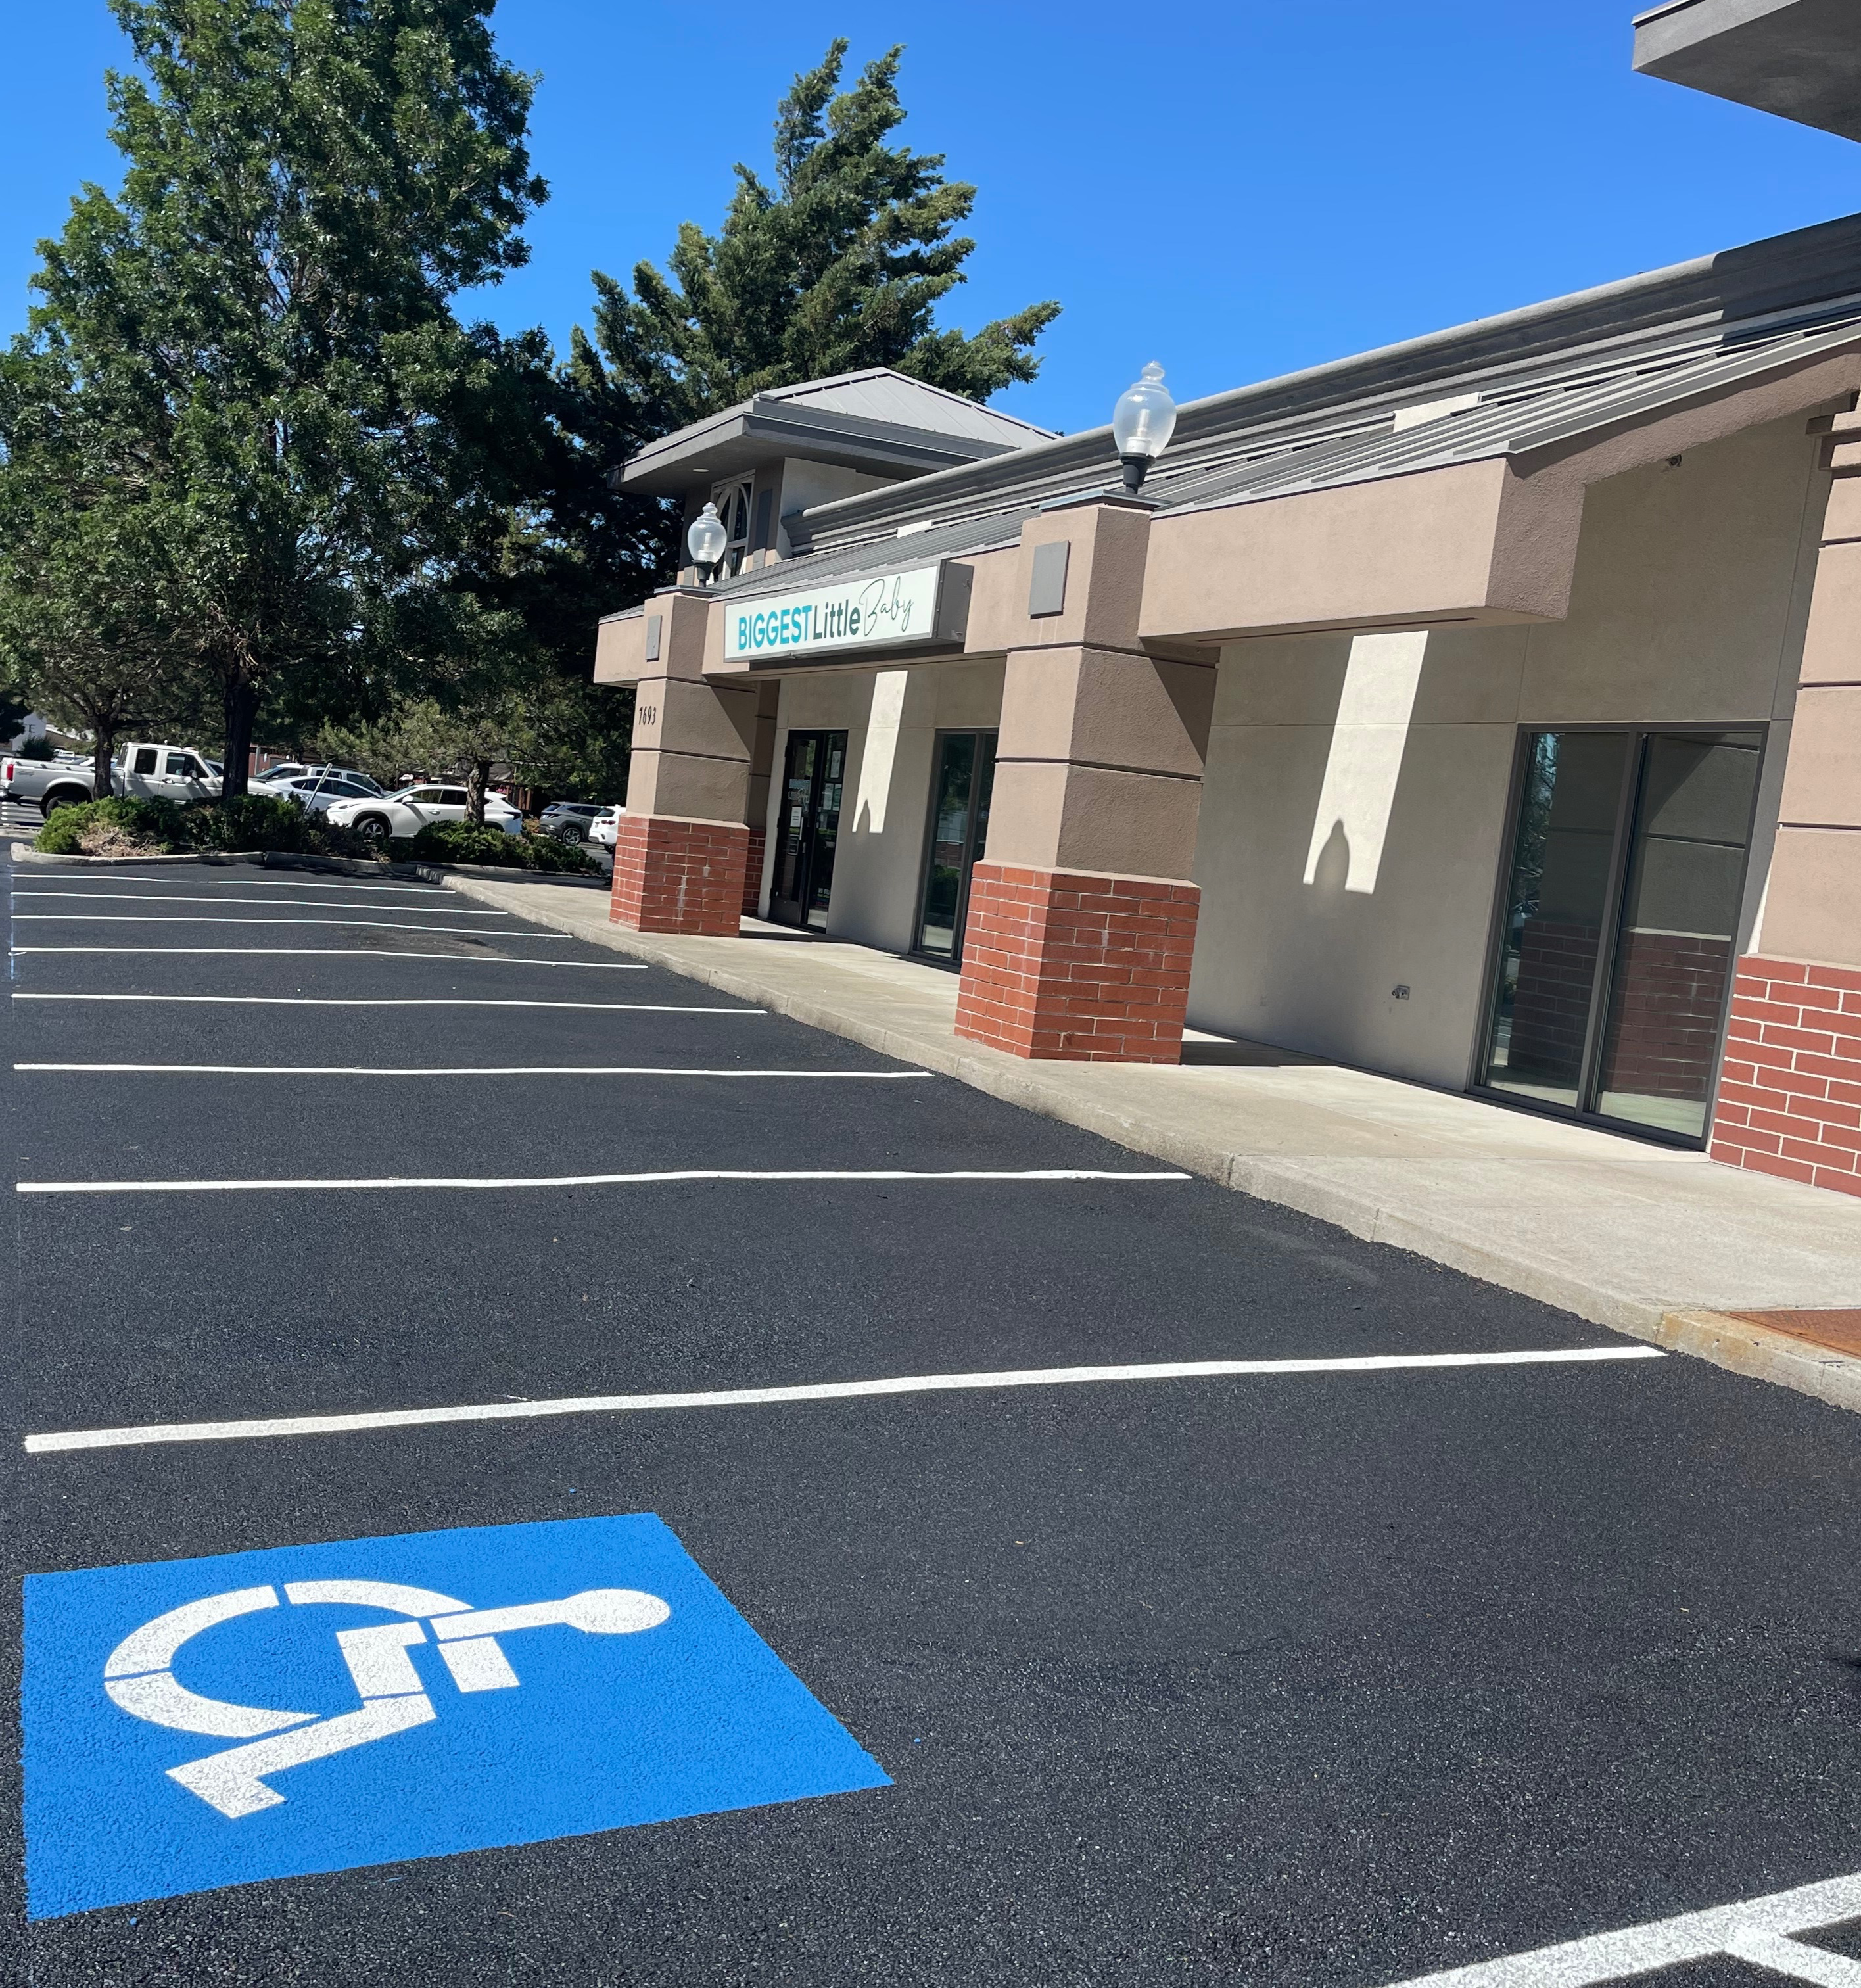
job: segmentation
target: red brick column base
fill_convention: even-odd
[[[1751,956],[1739,960],[1710,1151],[1714,1159],[1861,1196],[1861,970]]]
[[[619,820],[610,907],[610,921],[641,931],[716,936],[736,936],[743,906],[751,831],[744,825],[679,817],[623,813]]]
[[[747,830],[748,838],[741,908],[743,915],[755,917],[758,914],[766,846],[766,830],[759,827]]]
[[[955,1024],[957,1034],[1029,1059],[1177,1063],[1179,1060],[1199,903],[1198,888],[1186,882],[982,864],[976,864],[971,881]]]

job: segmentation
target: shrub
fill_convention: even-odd
[[[182,809],[171,801],[108,799],[55,808],[32,845],[39,851],[54,854],[174,853],[183,847]]]
[[[376,858],[376,847],[353,831],[336,827],[293,802],[273,796],[247,795],[226,804],[211,800],[185,805],[161,799],[109,799],[56,809],[34,840],[35,849],[54,854],[110,854],[278,852]]]
[[[436,862],[482,864],[560,874],[600,874],[600,866],[579,847],[542,835],[511,835],[500,830],[466,820],[429,824],[406,845],[407,852],[417,860]]]

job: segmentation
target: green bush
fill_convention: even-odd
[[[34,840],[35,849],[52,854],[280,852],[379,859],[377,847],[352,830],[337,827],[293,802],[275,796],[248,795],[225,803],[211,800],[184,805],[160,799],[110,799],[56,809]]]
[[[100,840],[121,846],[123,853],[155,853],[173,854],[183,848],[182,809],[171,801],[110,799],[55,807],[32,845],[40,852],[64,855],[85,853],[91,843]]]
[[[531,834],[512,835],[495,828],[467,820],[429,824],[407,844],[395,845],[395,854],[404,850],[418,860],[490,865],[549,873],[600,874],[600,865],[580,847],[547,837]]]

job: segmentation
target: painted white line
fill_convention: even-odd
[[[265,874],[230,875],[222,879],[210,876],[144,875],[133,872],[48,871],[30,872],[30,881],[34,885],[41,881],[87,881],[98,883],[134,882],[153,887],[213,883],[222,889],[248,888],[326,890],[333,892],[361,891],[443,898],[449,895],[441,886],[427,884],[392,884],[349,881],[339,877],[302,880],[282,878]],[[15,894],[35,894],[15,884]],[[15,877],[27,874],[15,871]]]
[[[482,1067],[266,1066],[173,1063],[20,1062],[12,1066],[16,1072],[117,1073],[210,1074],[306,1077],[624,1077],[883,1080],[926,1080],[932,1073],[924,1070],[878,1071],[843,1070],[707,1068],[647,1066],[525,1066]]]
[[[569,960],[538,960],[500,954],[325,947],[310,948],[258,947],[182,947],[78,945],[12,946],[15,955],[104,955],[123,956],[417,959],[447,963],[517,964],[537,967],[586,969],[594,970],[649,970],[643,962]],[[471,935],[480,938],[486,935],[475,931]],[[570,935],[534,935],[539,937]]]
[[[331,920],[286,917],[235,918],[204,915],[15,914],[13,922],[122,922],[226,925],[305,925],[336,930],[375,929],[489,936],[481,928],[394,923],[358,918]],[[527,931],[521,935],[526,940],[568,940],[572,935]]]
[[[1861,1875],[1857,1873],[1744,1901],[1437,1973],[1400,1984],[1400,1988],[1588,1988],[1723,1953],[1747,1959],[1768,1969],[1834,1988],[1861,1988],[1861,1966],[1836,1953],[1800,1943],[1790,1937],[1861,1916]]]
[[[1256,1376],[1580,1364],[1665,1357],[1660,1347],[1635,1344],[1539,1351],[1156,1363],[925,1375],[698,1392],[610,1395],[495,1402],[451,1407],[105,1428],[27,1435],[23,1447],[34,1453],[180,1442],[334,1433],[383,1428],[588,1414],[746,1406],[1069,1384]]]
[[[317,1007],[464,1007],[542,1009],[606,1013],[643,1013],[762,1016],[769,1012],[762,1009],[653,1004],[435,997],[408,998],[225,996],[222,996],[14,992],[11,998],[16,1001],[53,1001],[306,1006]],[[580,962],[549,962],[539,964],[565,965]]]
[[[69,892],[15,890],[14,898],[34,898],[86,901],[140,901],[302,908],[340,908],[346,901],[340,898],[302,899],[170,895],[152,898],[144,893],[110,892]],[[508,918],[512,915],[505,910],[466,910],[450,901],[456,894],[434,894],[441,899],[431,907],[437,914],[481,918]],[[371,908],[409,910],[417,907],[375,907]],[[44,916],[47,915],[18,915],[22,917]]]
[[[408,1177],[35,1182],[18,1182],[15,1192],[22,1194],[198,1192],[430,1189],[511,1189],[610,1185],[644,1185],[708,1182],[748,1183],[848,1182],[1184,1182],[1195,1177],[1177,1172],[1118,1172],[1084,1169],[914,1171],[910,1170],[806,1170],[684,1169],[554,1177]]]

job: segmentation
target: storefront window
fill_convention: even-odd
[[[971,871],[985,852],[994,772],[996,734],[992,732],[939,733],[933,789],[929,842],[915,951],[951,965],[960,963]]]
[[[1619,732],[1538,732],[1528,739],[1481,1084],[1552,1108],[1629,1124],[1694,1142],[1704,1138],[1731,975],[1762,739],[1759,733]]]

